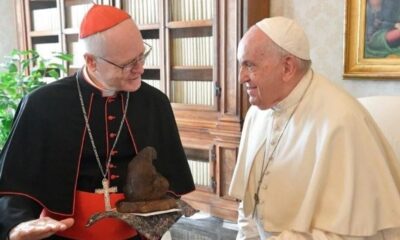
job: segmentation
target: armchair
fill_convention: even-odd
[[[398,159],[400,160],[400,96],[373,96],[369,97],[364,97],[358,99],[363,106],[367,109],[378,125],[396,154]]]

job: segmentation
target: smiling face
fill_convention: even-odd
[[[102,33],[102,39],[101,43],[102,47],[101,56],[86,56],[88,65],[88,70],[91,76],[96,83],[101,85],[101,88],[117,91],[135,91],[141,86],[141,76],[144,71],[143,65],[140,61],[127,71],[115,65],[123,66],[130,63],[136,59],[140,59],[142,56],[145,50],[142,37],[139,30],[136,25],[131,19],[127,19],[119,24],[103,32]]]
[[[278,47],[257,27],[253,26],[244,36],[240,42],[238,48],[238,60],[240,65],[239,80],[245,87],[249,96],[249,102],[253,105],[257,106],[261,109],[266,109],[270,108],[289,94],[285,90],[284,74],[285,70],[282,53],[280,52]]]

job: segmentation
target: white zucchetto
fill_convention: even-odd
[[[279,46],[290,53],[299,58],[306,60],[310,60],[309,48],[309,44],[308,39],[304,31],[296,22],[291,19],[279,16],[277,17],[266,18],[256,23],[256,26],[260,28],[269,38]]]

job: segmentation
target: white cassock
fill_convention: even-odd
[[[344,91],[310,70],[292,92],[286,98],[271,109],[261,110],[253,106],[248,111],[244,124],[237,162],[230,188],[230,195],[241,200],[238,223],[239,227],[238,239],[300,239],[393,240],[400,240],[400,165],[393,151],[369,114],[356,100]],[[255,204],[254,197],[263,167],[265,167],[269,157],[272,157],[263,176],[259,193],[260,203],[256,206],[255,219],[251,218]],[[289,116],[299,104],[292,117]]]

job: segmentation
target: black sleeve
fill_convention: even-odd
[[[38,218],[41,211],[42,207],[32,200],[26,197],[20,196],[2,196],[0,199],[0,239],[7,239],[9,231],[15,226],[22,222],[32,220]]]
[[[172,108],[167,98],[165,104],[161,110],[164,114],[161,114],[159,118],[161,123],[163,123],[163,127],[160,131],[162,136],[157,155],[160,158],[165,158],[154,165],[159,164],[157,169],[162,175],[168,179],[170,186],[170,190],[179,195],[185,194],[195,190],[195,184],[189,167],[187,158],[182,145],[177,125]]]

